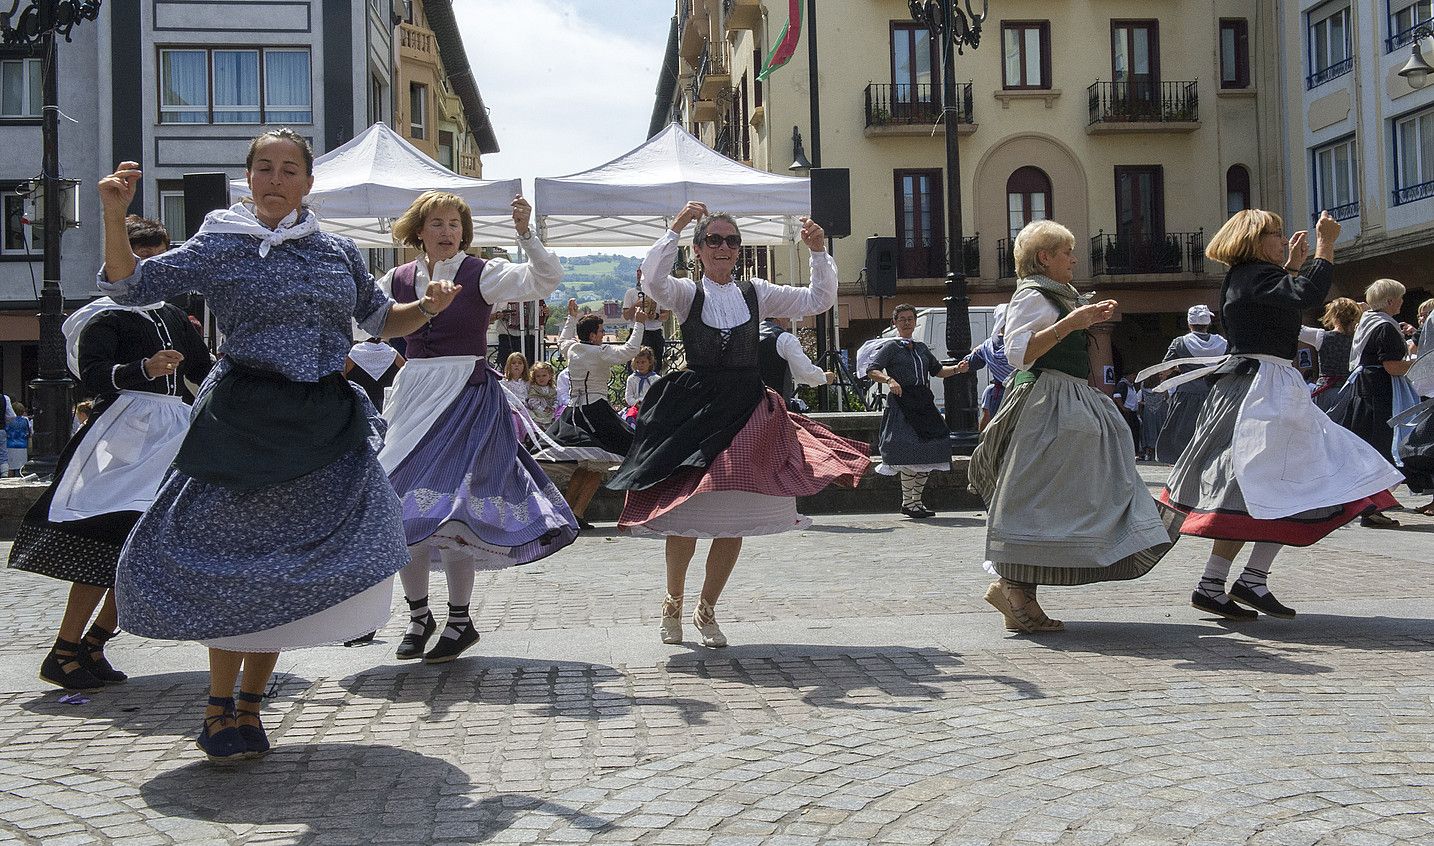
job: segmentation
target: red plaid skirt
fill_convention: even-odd
[[[684,468],[646,490],[628,490],[619,528],[631,528],[664,515],[697,494],[720,491],[738,491],[764,495],[793,497],[814,495],[832,483],[854,488],[869,467],[868,444],[845,438],[806,417],[789,411],[776,393],[768,389],[765,401],[760,402],[728,448],[718,454],[707,468]]]

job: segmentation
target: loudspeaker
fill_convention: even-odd
[[[898,250],[898,238],[889,236],[867,237],[865,267],[868,296],[889,297],[895,296],[898,272],[897,256]]]
[[[229,204],[228,176],[221,172],[212,173],[191,173],[183,175],[183,186],[186,235],[192,235],[199,230],[207,213],[214,210],[227,208]]]
[[[812,218],[823,227],[828,238],[841,238],[851,235],[851,212],[849,168],[813,168],[810,175],[811,204]]]

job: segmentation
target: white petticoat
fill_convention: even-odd
[[[236,652],[277,652],[344,642],[378,630],[387,624],[392,614],[393,576],[327,609],[273,628],[251,633],[201,641],[207,647]]]

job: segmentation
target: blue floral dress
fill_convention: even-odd
[[[355,388],[359,403],[374,424],[373,436],[326,465],[291,480],[246,491],[213,484],[171,468],[153,504],[136,526],[119,558],[116,586],[121,628],[150,638],[203,641],[212,646],[239,651],[272,651],[337,641],[374,630],[388,620],[392,596],[391,577],[409,560],[396,495],[376,457],[381,424],[366,396]],[[295,383],[314,383],[341,370],[352,343],[351,320],[373,336],[379,333],[393,304],[375,283],[351,240],[317,231],[287,240],[201,231],[181,247],[140,263],[132,277],[108,283],[102,270],[98,286],[122,305],[150,303],[192,290],[205,296],[224,336],[220,360],[198,392],[201,401],[236,364],[275,373]]]

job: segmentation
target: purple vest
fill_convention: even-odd
[[[416,359],[446,356],[471,355],[479,358],[471,384],[481,382],[486,375],[487,333],[492,305],[485,300],[480,289],[480,277],[485,264],[484,260],[469,256],[461,264],[453,280],[463,288],[452,303],[442,312],[422,328],[406,336],[406,358]],[[415,282],[419,259],[394,269],[391,296],[398,303],[416,302]]]

